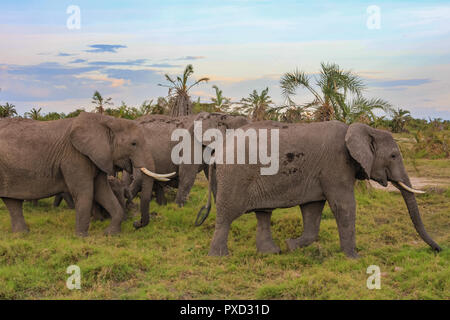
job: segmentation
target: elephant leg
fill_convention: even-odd
[[[107,174],[103,173],[99,173],[95,180],[95,201],[99,203],[111,216],[111,222],[109,226],[105,231],[105,235],[111,235],[115,234],[120,233],[121,229],[121,224],[124,217],[125,213],[113,191],[107,179]]]
[[[194,184],[198,171],[200,165],[181,165],[179,171],[179,182],[178,189],[175,202],[177,203],[179,207],[183,207],[186,202],[191,189]]]
[[[101,221],[105,220],[105,218],[102,213],[102,209],[100,205],[98,203],[94,202],[92,208],[92,220],[95,221]]]
[[[271,232],[271,218],[272,212],[262,211],[256,211],[257,225],[256,242],[257,250],[261,253],[280,253],[280,248],[274,243]]]
[[[231,223],[238,217],[243,213],[241,212],[236,214],[230,213],[229,209],[225,210],[219,207],[217,209],[217,215],[215,225],[215,230],[211,244],[209,254],[211,256],[223,256],[228,255],[228,248],[227,244],[229,232],[231,227]]]
[[[2,199],[6,206],[10,214],[11,219],[12,231],[12,232],[16,233],[23,232],[28,232],[29,230],[28,226],[27,226],[23,216],[23,200],[19,200],[7,198],[2,198]]]
[[[125,194],[125,190],[124,189],[118,194],[116,194],[116,196],[119,202],[121,207],[122,207],[124,213],[123,216],[123,221],[124,221],[128,218],[127,214],[127,210]]]
[[[78,237],[87,237],[91,218],[92,208],[94,197],[94,180],[96,172],[89,160],[83,158],[77,166],[70,165],[67,163],[62,165],[62,173],[69,192],[73,199],[75,205],[76,217],[76,221],[75,232]]]
[[[75,205],[76,215],[76,224],[75,231],[77,236],[86,237],[88,233],[90,222],[90,217],[92,208],[93,200],[93,191],[94,193],[93,183],[91,182],[90,186],[86,185],[85,189],[73,191]]]
[[[59,206],[61,203],[63,199],[63,197],[62,193],[55,195],[53,205],[54,208],[59,207]]]
[[[75,207],[75,205],[72,197],[69,192],[66,192],[62,193],[62,196],[66,203],[69,209],[74,209]]]
[[[286,240],[286,243],[290,251],[294,250],[300,247],[305,247],[309,245],[318,240],[318,237],[322,212],[326,201],[318,201],[301,205],[300,207],[302,212],[303,222],[304,229],[302,234],[299,238]]]
[[[156,201],[158,204],[159,205],[167,205],[167,200],[165,196],[164,189],[164,188],[160,183],[156,183],[155,184]]]
[[[337,222],[338,231],[339,233],[341,250],[350,258],[358,258],[358,255],[356,251],[355,230],[356,210],[356,202],[355,202],[353,186],[350,188],[346,188],[341,186],[333,189],[334,192],[326,192],[325,195]]]
[[[223,256],[228,255],[228,248],[227,244],[229,231],[231,226],[231,223],[226,222],[222,223],[219,223],[216,221],[214,234],[213,239],[211,243],[209,254],[211,256]]]

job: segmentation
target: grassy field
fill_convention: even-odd
[[[357,246],[361,259],[349,260],[340,252],[336,222],[329,208],[324,210],[319,242],[291,253],[286,250],[285,239],[299,236],[302,231],[300,208],[276,210],[273,215],[273,236],[284,252],[278,255],[261,255],[256,252],[255,242],[256,220],[253,214],[244,215],[233,223],[229,242],[230,256],[222,258],[208,257],[207,253],[214,228],[215,208],[203,226],[197,228],[193,226],[196,213],[206,200],[206,181],[199,178],[186,207],[179,209],[173,202],[164,208],[152,203],[151,210],[158,212],[148,227],[135,231],[132,225],[133,218],[124,223],[121,236],[103,237],[103,230],[109,222],[92,222],[89,238],[74,238],[75,215],[73,210],[52,208],[50,200],[45,200],[36,208],[27,203],[25,207],[25,217],[31,229],[30,234],[16,235],[11,233],[9,216],[4,205],[0,201],[0,299],[319,299],[450,299],[450,185],[429,188],[427,194],[417,196],[426,229],[445,250],[439,254],[434,254],[415,232],[400,194],[371,189],[360,188],[357,193]],[[422,174],[450,177],[450,160],[420,160],[414,169],[407,165],[412,176],[415,170]],[[82,271],[81,290],[66,289],[66,268],[70,265],[78,265]],[[366,270],[369,265],[379,265],[382,274],[380,290],[369,290],[366,286],[367,277]]]

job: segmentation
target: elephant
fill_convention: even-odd
[[[153,172],[154,166],[151,156],[152,150],[148,148],[141,128],[133,120],[119,119],[99,114],[83,112],[75,118],[43,122],[27,119],[0,119],[0,195],[10,214],[13,232],[25,232],[29,230],[23,216],[22,205],[24,200],[33,200],[49,197],[60,193],[69,192],[74,199],[76,214],[75,232],[77,236],[87,237],[90,221],[91,211],[94,200],[103,206],[112,217],[111,223],[105,231],[106,235],[120,233],[123,212],[108,183],[107,175],[114,175],[117,170],[125,170],[130,172],[135,168],[145,169],[148,174],[153,175],[152,179],[160,179],[167,180],[168,175],[163,177]]]
[[[75,209],[75,205],[72,196],[68,192],[66,193],[60,193],[56,195],[55,195],[53,204],[54,208],[59,207],[63,199],[65,201],[69,209]]]
[[[190,191],[195,181],[198,172],[203,170],[207,176],[207,165],[202,161],[198,164],[191,163],[174,164],[171,157],[172,151],[175,146],[179,143],[171,140],[172,133],[177,129],[185,129],[189,130],[192,147],[195,143],[194,139],[201,142],[201,138],[197,132],[194,133],[194,121],[202,121],[202,134],[207,130],[213,128],[219,129],[223,134],[228,129],[235,129],[249,123],[248,117],[229,115],[223,113],[215,112],[211,113],[205,112],[187,116],[175,117],[160,115],[150,115],[144,116],[135,120],[144,131],[146,137],[159,137],[156,139],[147,139],[148,148],[159,151],[153,155],[156,170],[159,172],[177,172],[177,177],[167,182],[157,182],[154,189],[158,203],[163,205],[166,201],[164,195],[164,186],[168,185],[175,188],[178,188],[175,202],[181,207],[185,204]],[[141,221],[135,222],[134,226],[138,228],[146,226],[149,221],[148,205],[151,199],[152,191],[149,187],[148,178],[138,171],[135,171],[130,189],[133,197],[141,190]],[[207,147],[202,141],[201,143],[203,148]],[[194,146],[190,150],[194,153]],[[195,156],[192,154],[191,159]]]
[[[261,175],[260,169],[265,165],[257,164],[219,164],[211,165],[211,171],[216,179],[210,179],[209,196],[207,208],[211,206],[211,194],[214,190],[212,183],[216,184],[216,205],[217,213],[213,238],[210,247],[209,256],[220,256],[228,254],[227,241],[231,223],[244,213],[255,212],[257,220],[256,242],[257,250],[263,253],[279,253],[280,249],[273,241],[271,233],[271,214],[275,208],[287,208],[299,205],[303,219],[304,230],[301,237],[285,241],[289,250],[305,247],[317,241],[322,213],[326,200],[337,222],[341,250],[350,258],[357,258],[355,235],[356,206],[354,192],[355,180],[371,179],[386,187],[389,180],[400,190],[415,228],[422,239],[435,251],[442,250],[427,233],[421,218],[414,193],[422,192],[412,188],[399,148],[389,132],[372,128],[368,125],[357,123],[349,125],[338,121],[321,122],[306,124],[283,124],[271,121],[262,121],[244,126],[241,130],[260,129],[277,130],[279,135],[279,164],[278,173],[271,175]],[[236,147],[231,146],[223,149],[223,155],[236,152]],[[248,156],[249,148],[247,144],[245,152]],[[267,145],[271,145],[270,137]]]
[[[108,183],[116,198],[119,202],[123,212],[124,220],[126,217],[126,210],[131,206],[132,200],[131,194],[127,184],[123,181],[117,178],[112,176],[107,176]],[[73,209],[75,208],[72,196],[68,193],[61,193],[57,195],[56,194],[53,205],[53,206],[58,208],[63,199],[66,201],[68,208]],[[107,211],[103,207],[96,203],[95,202],[92,211],[92,216],[94,220],[102,220],[106,219],[111,218]]]

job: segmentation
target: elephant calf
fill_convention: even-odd
[[[386,187],[389,180],[400,190],[406,204],[414,226],[422,239],[436,251],[442,250],[426,232],[420,216],[414,193],[419,191],[413,189],[405,169],[399,149],[390,133],[361,124],[348,125],[335,121],[307,124],[284,124],[268,121],[264,121],[244,126],[242,130],[257,129],[279,130],[279,171],[274,175],[260,175],[260,168],[265,167],[259,164],[215,164],[217,215],[214,234],[209,253],[211,255],[228,255],[227,240],[231,224],[237,217],[247,212],[255,212],[257,219],[256,245],[259,251],[269,253],[280,252],[279,247],[273,242],[270,227],[272,209],[300,206],[303,218],[304,232],[299,238],[286,241],[290,250],[309,245],[318,239],[319,229],[323,208],[327,200],[337,222],[341,248],[348,257],[357,257],[355,238],[355,220],[356,208],[354,192],[355,179],[372,179]],[[236,153],[236,148],[232,146],[224,149],[223,160],[229,152]],[[211,206],[211,191],[210,191],[207,208]],[[210,182],[210,190],[215,190],[211,184],[215,182]],[[248,159],[249,148],[245,150]],[[272,145],[269,138],[268,145]]]
[[[126,212],[127,208],[131,206],[133,200],[129,189],[125,182],[115,177],[109,176],[107,178],[109,185],[120,205],[123,211],[124,219],[126,216]],[[61,193],[57,195],[56,194],[53,205],[55,207],[59,207],[63,199],[66,201],[68,208],[74,209],[74,202],[72,196],[68,193]],[[111,217],[107,211],[101,206],[97,203],[94,203],[92,213],[93,218],[96,220],[102,220],[107,219]],[[112,199],[109,201],[113,201]]]

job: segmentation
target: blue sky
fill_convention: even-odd
[[[446,1],[292,1],[285,0],[159,1],[17,1],[2,0],[0,4],[0,103],[13,102],[21,114],[33,107],[42,107],[44,112],[54,111],[65,112],[81,107],[91,110],[91,97],[95,89],[112,98],[116,106],[123,100],[130,105],[138,105],[145,100],[167,95],[167,91],[156,84],[164,82],[163,74],[179,74],[187,63],[193,63],[196,77],[209,76],[211,81],[192,90],[193,99],[209,100],[214,92],[212,85],[218,85],[227,96],[237,101],[254,89],[261,90],[268,86],[270,95],[277,104],[282,102],[279,80],[283,73],[297,68],[314,75],[322,62],[334,62],[361,75],[367,83],[367,96],[384,98],[397,107],[409,109],[414,116],[450,118],[450,3]],[[68,29],[66,23],[70,15],[66,10],[71,4],[80,8],[80,30]],[[380,29],[369,29],[366,24],[370,16],[366,9],[373,4],[380,8]],[[308,93],[300,90],[295,98],[299,102],[311,100]]]

